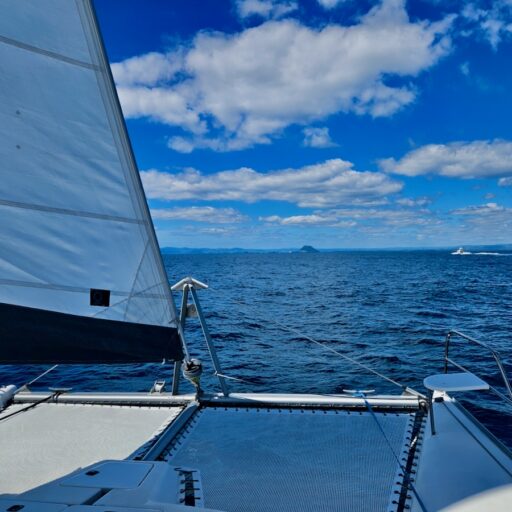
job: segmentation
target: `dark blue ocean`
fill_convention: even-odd
[[[421,391],[424,376],[442,371],[444,339],[449,329],[456,329],[488,343],[502,354],[508,374],[512,379],[512,255],[486,255],[452,256],[449,252],[433,251],[355,251],[336,253],[203,254],[164,256],[170,284],[187,275],[209,283],[210,289],[200,292],[200,298],[225,374],[245,381],[228,381],[233,391],[272,392],[338,393],[347,388],[374,389],[379,393],[395,393],[401,391],[391,384],[353,365],[298,335],[282,329],[278,324],[286,325],[372,367],[395,380]],[[60,367],[36,384],[34,390],[56,385],[72,387],[76,390],[148,390],[156,378],[171,378],[172,366],[145,365],[81,367],[77,366]],[[461,397],[462,402],[494,433],[512,447],[512,409],[489,392],[477,392]],[[452,357],[502,391],[497,369],[490,355],[481,348],[454,339]],[[189,319],[186,330],[192,355],[201,358],[205,365],[203,387],[214,392],[218,389],[196,318]],[[1,368],[0,383],[22,384],[41,372],[41,367],[10,367]]]

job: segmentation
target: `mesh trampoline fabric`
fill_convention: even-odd
[[[232,512],[267,511],[379,511],[396,510],[393,493],[401,486],[399,466],[375,420],[370,413],[334,411],[286,409],[224,409],[208,408],[199,412],[190,426],[169,448],[166,458],[171,465],[180,465],[199,470],[206,507]],[[414,419],[414,414],[379,414],[378,420],[397,456],[402,457],[408,453],[407,435]]]

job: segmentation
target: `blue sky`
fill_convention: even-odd
[[[512,242],[512,0],[454,1],[250,0],[94,0],[124,112],[161,246],[283,248],[310,244],[320,248],[446,246]]]

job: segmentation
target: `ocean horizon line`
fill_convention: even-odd
[[[512,251],[512,243],[504,244],[458,244],[442,246],[413,246],[381,247],[358,247],[336,248],[325,248],[306,245],[301,248],[297,247],[279,248],[254,248],[232,247],[171,247],[167,246],[161,248],[161,254],[214,254],[273,253],[324,253],[347,252],[380,252],[384,251],[389,252],[416,251],[420,252],[435,251],[450,251],[462,247],[470,251]]]

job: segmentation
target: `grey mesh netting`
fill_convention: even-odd
[[[208,408],[200,412],[188,430],[174,443],[166,457],[170,464],[199,469],[205,507],[233,512],[266,511],[381,511],[395,510],[396,490],[400,489],[401,482],[398,464],[373,417],[369,412],[356,412],[288,409],[224,409]],[[413,414],[378,414],[378,420],[397,456],[402,457],[407,454],[406,436],[414,418]]]

